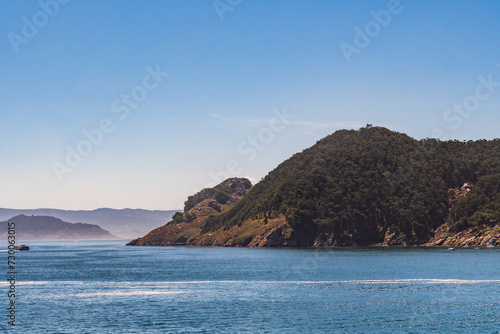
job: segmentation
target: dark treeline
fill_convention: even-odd
[[[416,242],[428,239],[437,227],[447,222],[453,231],[460,231],[473,226],[495,224],[500,221],[500,140],[458,141],[441,141],[434,139],[416,140],[404,134],[369,125],[359,130],[341,130],[317,142],[314,146],[295,155],[281,164],[260,182],[232,209],[219,215],[210,217],[202,228],[206,232],[241,224],[247,219],[258,219],[266,222],[270,219],[284,217],[293,229],[294,238],[304,244],[309,244],[322,235],[348,236],[359,245],[381,242],[387,233],[396,233]],[[470,184],[470,191],[464,196],[459,196],[460,190],[466,182]],[[189,198],[187,207],[197,202],[198,198]]]

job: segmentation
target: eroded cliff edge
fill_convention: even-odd
[[[214,188],[206,189],[188,198],[183,213],[176,214],[171,222],[132,242],[128,245],[168,246],[175,245],[267,247],[290,246],[325,247],[337,246],[400,245],[472,246],[500,245],[500,141],[441,141],[433,139],[415,140],[406,135],[383,128],[368,126],[359,130],[341,130],[319,141],[313,146],[285,161],[253,187],[247,179],[229,179]]]

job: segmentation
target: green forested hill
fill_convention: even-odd
[[[297,245],[315,245],[320,240],[330,240],[327,244],[353,244],[364,245],[380,243],[389,235],[394,235],[410,244],[420,244],[429,240],[437,228],[446,223],[450,231],[458,232],[472,227],[496,225],[500,220],[500,140],[459,142],[455,141],[444,142],[433,139],[417,141],[405,135],[384,128],[368,126],[359,130],[341,130],[319,141],[314,146],[295,155],[281,164],[260,182],[233,208],[219,215],[210,217],[202,228],[202,234],[222,229],[226,230],[250,220],[267,222],[283,217],[292,230],[288,240]],[[471,187],[460,191],[466,182]]]
[[[250,182],[244,179],[228,179],[215,188],[204,190],[186,200],[184,213],[176,213],[173,221],[141,238],[132,241],[129,245],[184,245],[249,246],[255,247],[272,246],[336,246],[359,245],[500,245],[500,140],[459,142],[453,141],[443,142],[435,139],[415,140],[403,134],[379,127],[368,126],[359,130],[341,130],[317,142],[314,146],[296,154],[281,164],[250,190]],[[224,204],[230,198],[229,205]]]

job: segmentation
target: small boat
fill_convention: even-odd
[[[450,251],[454,251],[455,249],[451,247],[447,249]]]
[[[495,246],[493,245],[488,245],[487,248],[495,248]]]
[[[15,246],[14,250],[19,251],[23,251],[31,249],[28,247],[30,246],[25,245],[21,245],[19,246]]]

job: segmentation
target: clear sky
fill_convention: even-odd
[[[0,207],[27,208],[95,209],[99,207],[161,209],[179,209],[188,195],[226,176],[245,176],[257,181],[293,154],[313,145],[317,140],[342,128],[358,128],[369,123],[406,133],[415,138],[491,139],[500,137],[500,1],[398,1],[210,0],[146,1],[42,0],[38,1],[2,1],[0,13],[0,153],[2,158],[0,178]]]

